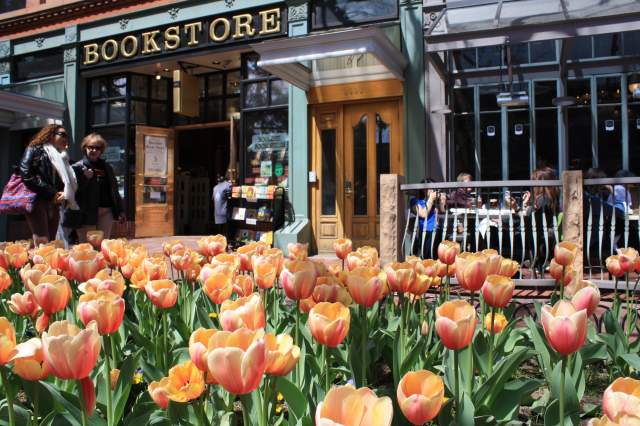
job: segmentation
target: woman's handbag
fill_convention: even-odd
[[[34,203],[36,198],[36,193],[27,188],[19,174],[13,173],[3,190],[0,200],[0,214],[22,215],[32,212]]]

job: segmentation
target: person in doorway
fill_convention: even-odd
[[[84,214],[82,224],[78,230],[78,235],[80,242],[87,242],[87,232],[93,230],[102,230],[105,240],[110,238],[114,220],[117,219],[120,223],[124,223],[126,219],[123,209],[122,199],[118,190],[118,186],[113,169],[101,156],[105,151],[107,144],[103,137],[96,133],[91,133],[82,140],[81,148],[84,155],[83,159],[73,165],[78,181],[78,188],[77,200]]]
[[[79,208],[75,198],[77,183],[74,173],[63,154],[68,146],[68,136],[64,127],[57,124],[51,124],[40,130],[31,141],[24,153],[18,168],[19,173],[25,185],[36,194],[33,211],[25,216],[35,245],[46,243],[54,239],[59,226],[60,208],[63,204],[68,208],[75,210]]]
[[[227,232],[228,194],[231,189],[232,185],[229,172],[228,171],[225,178],[220,176],[217,183],[214,187],[212,193],[212,200],[214,204],[214,223],[216,227],[216,231],[228,237]]]
[[[418,233],[415,237],[413,251],[413,255],[418,256],[424,256],[429,257],[433,235],[436,223],[436,210],[443,211],[446,200],[443,192],[439,198],[436,190],[432,189],[428,189],[423,192],[421,196],[415,197],[410,200],[410,207],[414,209],[418,219]],[[434,179],[426,178],[420,183],[433,183]],[[440,205],[438,207],[438,197]]]

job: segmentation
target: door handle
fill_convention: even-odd
[[[351,181],[345,181],[344,187],[344,191],[346,196],[351,196],[353,192],[353,188],[352,183]]]

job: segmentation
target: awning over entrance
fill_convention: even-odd
[[[62,120],[66,109],[65,105],[61,103],[2,90],[0,90],[0,111],[5,118],[3,121],[8,122],[7,118],[13,113],[15,119],[20,118],[17,116],[35,116],[43,119]]]
[[[450,0],[438,17],[436,23],[426,35],[427,51],[433,52],[457,49],[534,41],[566,38],[636,30],[640,29],[640,2],[636,0],[460,0]]]
[[[339,71],[342,76],[363,80],[372,79],[373,75],[387,74],[403,81],[403,69],[407,66],[407,61],[402,54],[385,35],[384,31],[376,27],[371,27],[310,35],[296,38],[273,40],[252,45],[253,49],[260,54],[261,60],[257,63],[260,67],[298,87],[307,90],[313,86],[323,84],[321,76],[323,70],[328,70],[330,66],[323,66],[322,62],[337,58],[352,57],[363,58],[363,62],[367,65],[357,69],[353,69],[351,73],[345,73],[344,68]]]

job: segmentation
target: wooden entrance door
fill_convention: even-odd
[[[336,238],[349,237],[357,248],[364,245],[379,246],[379,208],[380,200],[379,175],[387,173],[402,173],[400,102],[389,101],[314,107],[312,115],[314,132],[312,136],[312,166],[317,176],[317,182],[311,189],[312,197],[313,227],[316,244],[319,251],[330,251]]]
[[[136,166],[135,189],[136,202],[135,217],[135,237],[145,237],[169,236],[174,234],[174,155],[175,133],[173,129],[136,126]]]

